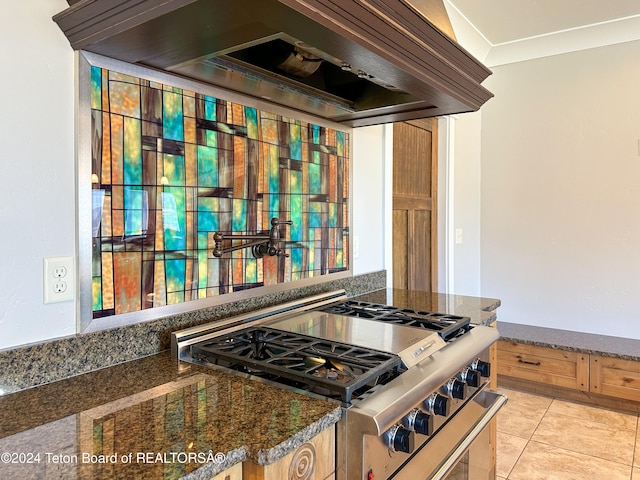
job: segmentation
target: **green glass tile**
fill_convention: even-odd
[[[245,262],[245,283],[256,283],[258,278],[257,266],[257,260],[252,258],[247,258]]]
[[[345,132],[339,131],[336,132],[337,154],[339,156],[345,156]]]
[[[247,201],[240,199],[233,199],[232,216],[232,232],[239,232],[247,230]]]
[[[141,235],[146,232],[148,221],[148,195],[145,190],[139,189],[125,188],[124,194],[125,206],[125,235]]]
[[[302,160],[302,146],[300,126],[298,125],[290,125],[290,154],[292,159],[297,160]]]
[[[247,137],[251,139],[257,139],[259,138],[257,110],[255,108],[245,107],[245,114],[247,130]]]
[[[209,253],[206,247],[198,249],[198,285],[199,291],[206,292],[207,283],[207,279],[208,263]],[[199,237],[203,235],[204,234],[199,234]]]
[[[338,212],[340,211],[341,207],[341,206],[334,203],[329,203],[329,210],[328,227],[330,227],[334,228],[338,226]]]
[[[92,277],[92,311],[102,310],[102,286],[101,277]]]
[[[216,121],[216,98],[209,96],[204,96],[204,110],[205,120]]]
[[[182,96],[176,93],[164,91],[163,94],[163,137],[169,139],[180,141],[184,141],[184,128],[183,119]]]
[[[208,130],[206,130],[205,135],[206,141],[206,145],[214,148],[218,146],[218,135],[216,131]]]
[[[302,216],[303,210],[302,183],[302,172],[296,171],[290,171],[290,219],[293,223],[290,227],[290,232],[291,240],[296,241],[302,240],[303,224],[302,226],[303,214]]]
[[[198,145],[197,149],[198,163],[198,185],[202,187],[213,187],[218,186],[218,149],[207,146]]]
[[[164,176],[167,180],[167,185],[173,186],[180,185],[185,185],[185,160],[183,156],[164,154],[163,157],[163,164]]]
[[[318,228],[322,227],[322,204],[318,202],[309,202],[308,222],[308,226],[314,228]]]
[[[179,188],[165,187],[162,193],[162,214],[164,230],[164,234],[165,250],[182,250],[186,248],[185,221],[185,192],[183,188]]]
[[[217,230],[218,221],[217,214],[213,212],[207,211],[198,211],[197,215],[198,229],[199,232],[212,232]]]
[[[99,110],[102,109],[102,83],[101,79],[102,71],[99,67],[93,66],[92,65],[90,73],[91,103],[91,108]]]
[[[165,271],[167,287],[167,293],[173,293],[184,291],[185,285],[186,261],[182,259],[177,259],[173,260],[165,260]]]
[[[127,117],[124,117],[124,183],[127,185],[138,185],[142,184],[142,154],[141,125],[140,120]]]
[[[309,183],[309,194],[319,194],[323,193],[322,190],[321,173],[320,165],[316,163],[312,163],[308,165]]]
[[[275,145],[269,145],[268,152],[268,157],[267,161],[268,169],[269,193],[275,193],[279,191],[279,148]]]

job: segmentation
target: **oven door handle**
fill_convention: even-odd
[[[443,463],[429,480],[442,480],[452,469],[482,431],[491,421],[495,416],[503,405],[507,402],[507,397],[500,393],[487,390],[485,394],[495,395],[496,397],[491,405],[476,422],[462,441],[457,446]]]

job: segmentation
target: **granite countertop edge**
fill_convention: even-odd
[[[342,415],[342,408],[338,406],[331,412],[306,427],[279,444],[269,449],[261,449],[256,452],[249,452],[248,459],[260,465],[268,465],[276,462],[295,450],[300,446],[314,437],[322,431],[328,428],[338,422]]]
[[[342,415],[342,410],[339,405],[331,412],[309,425],[279,444],[269,449],[260,449],[255,452],[251,452],[244,446],[226,453],[224,461],[220,462],[211,462],[181,478],[181,480],[209,480],[214,476],[219,474],[239,463],[246,461],[252,461],[260,465],[268,465],[277,462],[289,454],[324,430],[330,427],[339,421]]]
[[[219,462],[211,462],[196,470],[182,477],[181,480],[211,480],[211,478],[244,461],[248,460],[248,454],[245,447],[241,447],[226,453],[223,461]]]
[[[498,321],[497,326],[501,340],[515,342],[537,346],[614,358],[633,361],[640,361],[640,340],[596,334],[520,324]]]

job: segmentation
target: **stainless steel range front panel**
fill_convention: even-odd
[[[316,311],[304,313],[288,318],[264,324],[272,328],[296,333],[395,354],[399,356],[408,368],[427,358],[446,345],[445,341],[436,333],[401,325]]]

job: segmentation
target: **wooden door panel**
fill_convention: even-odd
[[[431,198],[431,132],[405,123],[395,123],[394,128],[394,148],[393,152],[394,170],[393,184],[394,190],[394,195],[407,196],[422,198]]]
[[[393,210],[393,259],[393,287],[404,289],[408,288],[408,265],[407,244],[409,240],[408,235],[408,219],[406,210]]]
[[[430,119],[424,121],[394,124],[393,161],[393,287],[427,291],[436,291],[436,264],[437,253],[435,248],[436,226],[435,204],[437,152],[433,143],[435,128]]]
[[[431,212],[424,210],[415,210],[413,213],[413,236],[414,240],[412,260],[413,268],[411,276],[412,280],[411,289],[416,290],[431,291]]]

